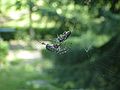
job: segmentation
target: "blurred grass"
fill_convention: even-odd
[[[8,53],[8,48],[9,50],[8,43],[2,40],[0,40],[0,64],[2,64],[6,63],[6,61],[5,57]],[[0,39],[1,39],[1,38],[0,37]]]
[[[18,60],[17,61],[7,64],[9,65],[4,66],[4,68],[0,69],[0,90],[60,90],[55,88],[58,88],[51,84],[51,82],[55,81],[53,80],[52,80],[50,76],[46,73],[45,74],[44,69],[50,68],[51,66],[50,62],[48,60],[42,61],[35,61],[35,62],[31,64],[27,63],[29,64],[25,64],[22,61]]]

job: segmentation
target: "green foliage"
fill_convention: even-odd
[[[33,17],[30,23],[35,32],[35,39],[48,39],[56,37],[56,34],[59,34],[66,30],[70,30],[72,31],[72,35],[71,36],[66,43],[66,45],[62,45],[70,48],[68,52],[66,54],[60,55],[53,53],[49,52],[45,50],[42,51],[44,58],[51,59],[51,62],[53,62],[54,66],[51,71],[51,68],[46,70],[51,74],[48,75],[52,75],[53,79],[56,79],[56,82],[53,84],[59,87],[62,87],[63,90],[66,89],[76,89],[99,90],[119,90],[119,82],[120,76],[119,78],[120,72],[119,74],[120,67],[119,63],[120,57],[119,59],[120,54],[119,50],[120,42],[119,44],[120,38],[119,40],[120,24],[120,1],[118,0],[46,0],[44,1],[40,0],[40,2],[35,0],[30,0],[24,1],[16,0],[16,8],[19,10],[26,9],[33,12],[32,13]],[[16,32],[16,37],[19,39],[29,38],[26,36],[29,35],[28,30],[29,29],[23,29],[23,30]],[[24,22],[28,23],[28,16],[25,16],[25,18],[22,23]],[[27,86],[31,86],[30,87],[29,89],[34,88],[34,83],[31,83]],[[50,88],[49,87],[49,85],[45,87],[43,85],[42,89]],[[17,20],[15,24],[16,25],[22,24],[18,22]],[[26,28],[30,25],[26,24]],[[117,38],[113,39],[114,35]],[[38,16],[37,18],[36,20],[36,16]],[[16,64],[16,61],[15,63],[12,64]]]
[[[15,38],[15,30],[11,28],[0,28],[0,35],[2,39],[7,41],[11,40]]]
[[[118,77],[119,79],[119,73],[118,72],[119,71],[114,71],[115,69],[119,69],[118,63],[119,57],[116,57],[116,55],[120,55],[115,53],[113,47],[111,47],[111,52],[110,49],[106,52],[105,53],[102,47],[100,50],[100,47],[104,46],[105,42],[106,44],[107,42],[102,41],[103,44],[97,46],[96,43],[102,42],[96,38],[92,38],[88,38],[89,40],[91,39],[91,41],[87,41],[86,37],[79,38],[77,37],[71,38],[69,38],[66,45],[69,49],[69,51],[65,54],[60,55],[58,54],[53,53],[49,53],[46,51],[43,52],[44,56],[44,57],[51,58],[54,64],[54,66],[52,69],[48,69],[48,73],[52,75],[53,77],[57,79],[55,85],[64,88],[61,90],[68,89],[78,89],[80,88],[89,89],[87,90],[92,89],[96,90],[103,89],[111,90],[116,87],[116,89],[119,88],[117,85],[120,82],[116,81],[117,84],[116,84],[112,87],[111,83],[115,81]],[[93,41],[92,39],[97,40],[97,41],[91,44],[89,43],[89,42]],[[89,48],[89,50],[88,48],[90,44],[93,46]],[[88,50],[87,52],[85,49],[88,49]],[[115,60],[117,62],[114,62],[114,58]],[[116,41],[114,40],[116,39],[112,40],[112,41]],[[115,43],[113,42],[110,44]],[[111,62],[109,61],[110,59],[111,61]],[[116,74],[114,73],[118,73],[118,74]],[[89,35],[87,36],[89,37]],[[95,37],[97,37],[96,35]],[[84,39],[84,43],[83,41]],[[71,44],[72,42],[72,46]],[[106,49],[105,47],[104,49]],[[115,65],[112,65],[113,64]]]
[[[43,71],[43,70],[51,67],[51,62],[47,60],[33,60],[31,65],[29,62],[29,60],[26,64],[23,59],[18,59],[16,60],[11,61],[10,60],[9,65],[8,65],[1,69],[0,67],[0,84],[1,82],[0,87],[0,89],[5,90],[12,90],[21,89],[38,90],[60,90],[60,89],[52,84],[52,82],[54,82],[53,78],[52,80],[51,78],[48,74]],[[6,80],[7,78],[7,82]]]
[[[54,64],[54,66],[52,70],[50,69],[49,73],[54,76],[52,77],[57,79],[55,86],[63,87],[63,90],[66,89],[79,89],[98,90],[102,89],[103,90],[113,90],[113,88],[117,90],[118,90],[119,87],[117,85],[120,81],[115,82],[118,83],[116,84],[112,87],[111,83],[115,81],[118,77],[118,75],[114,74],[118,72],[119,71],[115,71],[111,68],[115,68],[120,69],[117,65],[118,60],[119,58],[116,59],[115,57],[113,58],[109,58],[112,53],[111,51],[111,54],[106,53],[106,55],[104,52],[109,52],[109,50],[100,50],[100,46],[101,47],[105,45],[111,40],[112,36],[116,36],[116,35],[119,31],[119,22],[120,24],[119,18],[120,20],[119,14],[114,15],[116,14],[111,13],[110,6],[108,6],[108,10],[106,10],[107,6],[103,3],[104,7],[102,7],[102,0],[101,3],[94,2],[95,8],[94,7],[90,8],[86,6],[82,6],[75,5],[72,3],[67,4],[59,3],[58,7],[59,6],[63,13],[58,15],[60,15],[64,17],[64,18],[60,27],[62,31],[63,30],[71,30],[72,32],[72,36],[68,40],[66,47],[70,47],[70,49],[66,54],[60,55],[53,53],[45,53],[44,51],[44,57],[51,58]],[[70,10],[69,4],[72,8],[72,4],[75,8]],[[109,47],[109,49],[115,50],[110,47],[112,45],[109,45],[105,48]],[[111,65],[110,61],[113,61],[115,66]],[[67,13],[64,13],[65,9],[66,9],[67,9]],[[61,7],[67,7],[64,9]],[[116,60],[116,62],[114,62],[114,58]],[[111,81],[109,77],[111,77]],[[113,31],[116,30],[116,32]],[[72,45],[69,44],[72,43]],[[118,45],[118,43],[115,44]],[[103,53],[105,54],[101,54],[101,53]],[[118,53],[117,56],[119,56]]]
[[[10,41],[8,40],[14,39],[15,32],[8,32],[4,33],[0,33],[1,37],[5,40]]]
[[[18,40],[27,40],[29,36],[28,35],[28,29],[26,28],[15,28],[17,29],[15,33],[15,39]]]
[[[8,54],[8,50],[9,46],[8,48],[8,43],[4,41],[0,41],[0,63],[5,63],[6,61],[5,62],[6,59],[6,55]]]

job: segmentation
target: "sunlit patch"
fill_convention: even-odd
[[[10,60],[15,58],[16,57],[20,59],[29,59],[27,60],[33,59],[37,59],[41,57],[39,52],[35,51],[30,52],[26,50],[21,50],[17,51],[13,56],[12,51],[10,54],[7,58],[11,59]],[[11,57],[11,55],[12,55],[12,56]]]
[[[62,10],[60,9],[58,9],[56,10],[57,14],[62,14]]]
[[[38,0],[37,3],[38,6],[43,6],[44,4],[44,0]]]
[[[56,2],[55,1],[52,5],[53,7],[57,7],[58,6]]]
[[[21,17],[20,13],[16,12],[12,12],[8,15],[13,19],[16,20],[20,18]]]

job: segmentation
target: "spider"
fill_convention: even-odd
[[[55,40],[57,40],[55,42],[57,43],[53,44],[46,44],[43,42],[39,42],[47,47],[46,48],[46,49],[52,52],[55,52],[59,54],[63,54],[67,52],[67,48],[64,47],[64,48],[61,46],[64,41],[71,35],[71,31],[66,31],[64,32],[62,33],[64,34],[61,34],[58,36],[57,37]]]
[[[67,48],[65,48],[61,47],[61,44],[46,44],[43,42],[39,42],[47,47],[46,48],[46,49],[52,52],[54,52],[58,54],[63,54],[67,52]]]
[[[62,35],[61,33],[58,37],[57,35],[56,41],[60,43],[65,41],[71,34],[71,31],[66,31],[65,32],[64,31]]]
[[[58,54],[63,54],[67,52],[67,48],[64,48],[59,45],[60,44],[55,44],[51,45],[47,44],[46,47],[46,49],[50,51],[55,52]]]

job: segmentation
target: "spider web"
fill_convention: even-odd
[[[103,61],[105,60],[99,60],[94,62],[90,60],[88,62],[90,63],[87,65],[91,65],[89,66],[94,70],[94,74],[96,74],[92,77],[90,78],[92,78],[91,83],[95,82],[95,79],[102,78],[106,79],[106,78],[112,82],[113,82],[112,87],[113,88],[114,86],[115,88],[117,84],[118,86],[120,82],[120,78],[119,74],[116,74],[116,71],[112,70],[113,69],[109,66],[110,65],[105,62]],[[93,46],[94,42],[89,43],[91,42],[89,42],[84,49],[84,51],[85,51],[87,56],[90,58],[91,56],[91,54],[90,54],[93,49]],[[111,57],[112,59],[116,59],[116,57],[120,57],[120,56],[115,55],[117,56],[110,54],[105,54],[104,57]],[[70,48],[67,44],[68,43],[63,43],[62,47],[66,47],[66,46]],[[77,66],[77,65],[71,67],[73,68],[77,67]],[[69,52],[69,51],[70,50],[66,51]],[[78,68],[79,66],[78,64]]]
[[[95,79],[100,78],[104,78],[112,82],[112,84],[113,82],[112,87],[116,87],[116,85],[119,85],[120,81],[120,75],[115,73],[117,72],[115,71],[111,68],[109,64],[108,65],[106,61],[105,63],[106,60],[99,60],[93,61],[89,60],[88,62],[91,68],[93,69],[94,73],[93,77],[90,78],[92,78],[91,83],[96,81],[95,80]],[[93,41],[89,41],[83,48],[85,52],[89,59],[90,57],[91,59],[91,51],[93,50],[94,42]],[[120,56],[116,55],[108,54],[110,53],[105,53],[104,55],[102,54],[99,55],[103,55],[105,57],[112,57],[110,58],[115,59],[119,57],[120,57]],[[88,5],[91,1],[92,0],[80,0],[81,5],[82,4],[85,4],[86,1]],[[75,27],[70,27],[69,30],[71,30],[73,33],[74,29],[76,29],[75,26],[76,23],[73,23],[73,26]],[[79,67],[81,65],[74,65],[76,66],[68,67],[72,69],[73,68]],[[63,43],[62,47],[65,46]],[[76,90],[81,90],[79,89],[75,89]],[[98,56],[96,57],[100,57],[102,56]],[[69,89],[69,90],[73,90],[73,89]],[[58,71],[57,68],[56,71]],[[111,61],[107,61],[109,62]],[[102,90],[101,88],[100,90]],[[117,81],[114,81],[115,80]]]
[[[120,56],[114,55],[113,56],[111,52],[111,54],[107,53],[99,54],[102,55],[97,57],[102,57],[103,57],[103,58],[103,60],[105,56],[107,58],[109,58],[109,60],[106,59],[104,60],[103,61],[102,58],[100,60],[97,60],[94,62],[89,61],[89,63],[91,66],[94,71],[95,69],[95,74],[96,74],[94,78],[92,79],[98,78],[102,78],[106,80],[111,82],[113,84],[111,84],[113,89],[114,88],[117,86],[119,86],[120,80],[120,76],[118,72],[118,74],[116,73],[120,70],[115,71],[117,70],[113,70],[112,66],[114,65],[111,65],[115,63],[112,63],[117,61],[118,62],[116,59],[117,58],[119,58]],[[86,53],[88,56],[89,57],[90,57],[90,53],[88,53],[92,51],[92,47],[93,45],[91,42],[90,46],[89,44],[87,48],[84,48]],[[108,65],[109,62],[113,62],[109,64]]]

